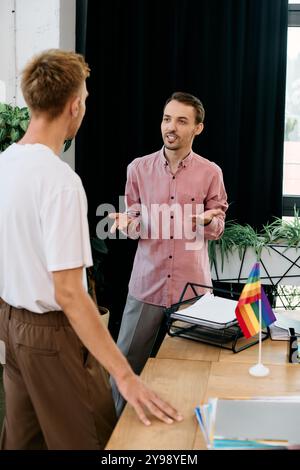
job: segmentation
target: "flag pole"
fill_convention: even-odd
[[[250,374],[257,377],[263,377],[268,375],[269,373],[269,369],[265,366],[262,363],[261,356],[263,355],[261,354],[262,348],[262,305],[261,296],[260,294],[259,305],[259,346],[258,359],[258,363],[250,368],[249,371]],[[260,289],[262,289],[261,284],[260,285]]]

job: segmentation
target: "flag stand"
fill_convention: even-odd
[[[261,304],[261,299],[259,299],[259,354],[258,363],[250,368],[249,371],[250,375],[258,377],[263,377],[268,375],[269,374],[269,370],[267,367],[262,364],[261,359],[262,341],[261,332],[262,334],[261,327],[262,323]]]

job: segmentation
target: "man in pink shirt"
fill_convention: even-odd
[[[208,239],[217,239],[223,234],[225,213],[228,207],[221,169],[214,163],[192,152],[193,139],[202,132],[205,112],[202,104],[199,99],[187,93],[175,92],[167,101],[164,108],[161,129],[164,145],[162,149],[150,155],[135,159],[128,167],[126,188],[125,192],[127,212],[110,214],[114,221],[111,231],[118,229],[139,240],[130,281],[128,295],[117,344],[129,361],[136,373],[140,373],[149,357],[163,319],[165,308],[178,301],[186,282],[191,282],[211,286],[211,280],[207,244]],[[123,402],[113,383],[115,402],[118,414],[122,409]]]

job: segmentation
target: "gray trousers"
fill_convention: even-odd
[[[125,356],[136,374],[140,374],[143,369],[145,364],[151,353],[164,316],[164,311],[165,307],[147,304],[140,301],[128,294],[118,338],[117,343],[118,347]],[[118,390],[115,381],[111,378],[112,393],[118,417],[125,406],[125,402]]]

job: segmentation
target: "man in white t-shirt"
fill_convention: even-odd
[[[119,351],[102,322],[96,307],[87,293],[83,282],[85,268],[92,265],[87,216],[87,202],[80,178],[59,157],[64,141],[75,136],[84,116],[87,93],[85,81],[89,74],[88,66],[79,54],[52,49],[34,57],[28,64],[22,74],[22,92],[31,112],[31,121],[23,138],[0,155],[0,298],[0,339],[5,343],[6,361],[4,368],[4,380],[6,411],[1,438],[1,449],[103,449],[113,429],[116,419],[107,373],[102,366],[113,376],[123,397],[133,406],[143,424],[150,424],[146,411],[168,423],[182,419],[175,409],[163,401],[134,374],[126,359]]]

